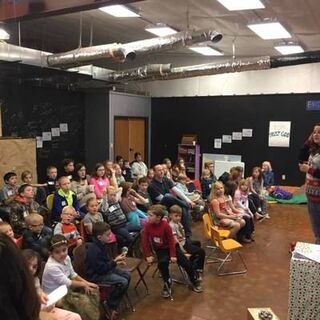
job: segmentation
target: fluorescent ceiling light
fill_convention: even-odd
[[[289,45],[276,45],[274,48],[279,52],[284,55],[297,53],[301,53],[305,51],[304,50],[300,45],[293,45],[287,44]]]
[[[265,23],[249,24],[248,27],[259,36],[263,39],[265,40],[272,39],[276,39],[291,38],[291,36],[289,32],[278,22],[267,22]]]
[[[189,49],[200,54],[207,56],[222,56],[223,54],[223,53],[209,46],[195,46],[193,47],[189,47]]]
[[[263,3],[259,0],[216,0],[219,2],[230,11],[244,10],[257,9],[264,9],[265,7]]]
[[[177,33],[177,30],[174,29],[170,27],[163,24],[157,24],[153,26],[148,26],[144,29],[147,31],[151,33],[161,37],[162,36],[172,35]]]
[[[2,28],[0,26],[0,40],[9,40],[10,38],[10,37],[9,33]]]
[[[111,15],[115,17],[140,17],[140,15],[135,12],[131,10],[127,7],[122,5],[110,5],[112,6],[107,6],[99,8],[99,10],[100,10]]]

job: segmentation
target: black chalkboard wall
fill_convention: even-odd
[[[250,174],[251,169],[257,165],[261,165],[262,160],[268,160],[272,163],[277,183],[285,185],[303,185],[304,175],[298,171],[297,162],[297,156],[301,146],[312,130],[314,124],[320,121],[320,111],[306,111],[306,101],[311,100],[320,100],[320,94],[294,94],[290,95],[265,95],[206,97],[152,98],[152,130],[151,155],[153,165],[168,156],[175,161],[177,154],[177,145],[184,133],[194,133],[198,135],[198,139],[201,146],[201,153],[241,154],[246,167],[246,177]],[[291,136],[289,148],[282,148],[268,147],[268,139],[269,121],[291,121]],[[222,134],[228,134],[242,130],[242,128],[253,128],[253,138],[245,138],[241,141],[234,141],[230,144],[223,144],[221,149],[213,149],[213,138],[221,138]],[[286,181],[281,180],[282,174],[286,174]]]
[[[61,162],[63,158],[73,158],[77,161],[84,161],[84,94],[80,92],[75,92],[57,89],[38,87],[33,87],[14,85],[0,85],[0,99],[2,102],[2,111],[3,137],[13,136],[20,137],[32,137],[41,136],[43,131],[51,131],[51,128],[58,127],[60,123],[68,123],[68,132],[60,134],[60,137],[53,137],[51,141],[43,142],[43,148],[37,150],[38,179],[42,182],[46,174],[46,167],[51,164],[61,167]]]

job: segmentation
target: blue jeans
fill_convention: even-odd
[[[119,305],[129,286],[131,277],[130,273],[117,268],[116,267],[113,271],[106,274],[105,275],[96,277],[95,281],[93,282],[112,285],[113,289],[108,299],[107,298],[107,303],[110,309],[115,310],[117,309]]]
[[[320,244],[320,203],[318,203],[312,202],[308,200],[308,207],[309,215],[311,223],[312,228],[315,236],[315,242],[316,244]]]

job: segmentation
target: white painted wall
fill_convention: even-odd
[[[309,64],[271,69],[267,70],[251,71],[239,73],[233,73],[174,80],[160,81],[155,81],[140,83],[135,83],[135,87],[141,90],[149,93],[153,97],[193,96],[212,96],[256,94],[297,93],[320,92],[320,63]]]

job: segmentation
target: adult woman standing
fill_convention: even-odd
[[[320,244],[320,123],[317,123],[314,127],[313,132],[309,138],[307,145],[309,145],[309,156],[308,163],[299,163],[300,172],[301,171],[306,173],[306,193],[308,200],[308,209],[311,223],[315,237],[316,244]]]

